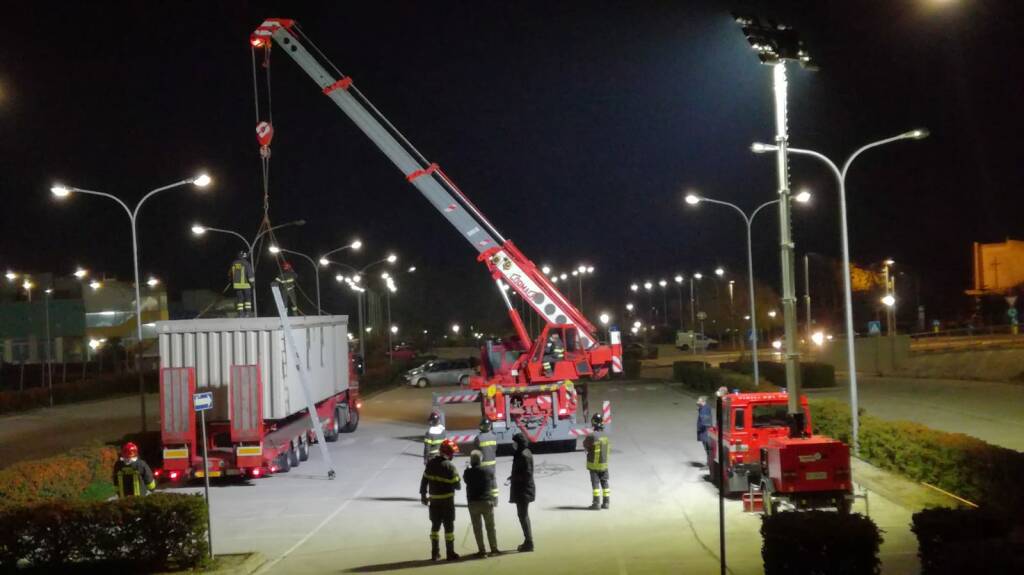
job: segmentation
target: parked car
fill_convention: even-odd
[[[405,344],[398,345],[395,345],[393,350],[389,354],[392,360],[399,361],[407,361],[413,359],[419,355],[417,350],[413,346]]]
[[[678,331],[676,335],[676,347],[681,350],[687,351],[693,349],[701,352],[717,348],[719,343],[718,341],[702,334],[691,331]]]
[[[445,385],[456,385],[468,386],[470,376],[477,374],[469,359],[460,360],[435,359],[409,371],[404,375],[407,385],[423,388],[428,386]]]

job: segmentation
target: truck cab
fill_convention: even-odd
[[[717,421],[709,428],[706,449],[708,467],[712,481],[727,494],[748,491],[750,484],[759,485],[762,476],[761,451],[773,439],[789,436],[788,394],[784,392],[767,393],[732,393],[724,396],[722,409],[724,425]],[[801,397],[801,407],[804,413],[805,435],[811,435],[811,421],[806,397]],[[722,438],[724,458],[718,452],[718,435],[720,429],[724,429]]]

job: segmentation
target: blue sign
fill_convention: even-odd
[[[213,399],[212,392],[204,392],[202,393],[197,393],[193,395],[194,410],[198,412],[212,409],[213,403]]]
[[[868,331],[870,335],[880,335],[881,331],[881,321],[868,321]]]
[[[1007,311],[1007,315],[1012,319],[1017,317],[1018,316],[1018,312],[1016,308],[1015,308],[1010,307]]]

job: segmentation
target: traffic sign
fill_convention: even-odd
[[[1014,295],[1010,295],[1008,296],[1004,296],[1004,298],[1008,305],[1012,308],[1015,304],[1018,298],[1018,296]]]
[[[193,397],[194,408],[195,412],[199,412],[212,409],[213,405],[213,401],[212,392],[195,393]]]
[[[868,321],[868,331],[870,335],[880,335],[881,331],[881,321]]]
[[[1018,316],[1018,312],[1016,308],[1010,308],[1007,310],[1007,314],[1009,318],[1013,319],[1017,317]]]

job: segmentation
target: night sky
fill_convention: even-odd
[[[921,276],[923,302],[951,318],[965,311],[972,241],[999,241],[1017,234],[1022,188],[1019,41],[1023,10],[1014,2],[967,0],[894,0],[888,1],[756,3],[694,2],[530,2],[500,3],[375,2],[372,9],[345,2],[287,4],[228,2],[106,3],[21,2],[4,7],[8,24],[0,61],[0,268],[68,273],[78,264],[127,279],[132,268],[127,217],[110,201],[80,195],[60,204],[47,191],[54,181],[113,193],[133,203],[146,191],[208,169],[217,184],[202,194],[183,189],[151,199],[140,217],[143,273],[164,277],[173,292],[188,288],[221,289],[238,243],[227,236],[191,237],[192,221],[254,234],[262,211],[248,35],[266,17],[291,17],[429,159],[438,162],[506,236],[536,262],[566,269],[584,261],[598,268],[586,298],[617,305],[630,282],[725,266],[742,274],[745,265],[741,219],[722,208],[682,205],[682,191],[691,188],[749,209],[775,196],[774,160],[749,153],[750,142],[772,140],[771,68],[760,65],[727,10],[743,9],[796,26],[821,70],[790,69],[791,144],[818,150],[839,161],[862,144],[924,125],[933,136],[868,152],[855,164],[848,181],[852,258],[870,265],[889,256]],[[395,304],[408,323],[449,318],[467,322],[502,309],[487,274],[470,247],[282,51],[272,55],[274,137],[270,201],[274,223],[305,217],[307,226],[281,233],[281,245],[315,255],[358,236],[368,245],[362,255],[343,258],[360,266],[392,249],[424,273],[401,281]],[[796,250],[838,256],[838,209],[832,177],[808,158],[792,161],[792,187],[815,191],[814,206],[795,216]],[[754,229],[756,273],[764,281],[779,286],[775,214],[764,214]],[[346,311],[347,301],[324,274],[326,308]],[[311,291],[309,265],[295,262]]]

